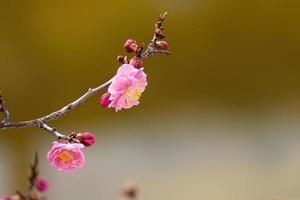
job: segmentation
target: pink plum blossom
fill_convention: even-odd
[[[111,94],[109,100],[111,101],[109,105],[109,107],[113,107],[117,111],[121,110],[123,108],[128,109],[134,106],[139,104],[139,99],[147,84],[146,74],[144,72],[143,68],[137,69],[132,65],[128,64],[123,64],[118,70],[116,75],[113,77],[112,82],[107,91]]]
[[[77,170],[78,169],[83,167],[85,162],[85,157],[82,151],[80,150],[85,147],[84,146],[83,144],[75,143],[63,143],[53,142],[53,145],[50,151],[48,152],[47,156],[49,163],[60,171],[64,171],[68,172]]]

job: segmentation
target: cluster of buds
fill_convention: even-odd
[[[128,63],[127,58],[127,57],[122,56],[118,56],[117,59],[120,63],[125,64],[129,64],[133,66],[138,69],[142,67],[143,65],[143,61],[141,57],[141,53],[143,49],[143,45],[139,45],[136,40],[132,39],[128,39],[124,44],[123,46],[126,52],[131,53],[135,53],[135,55]]]
[[[124,44],[123,46],[126,52],[131,53],[135,53],[135,57],[131,58],[129,62],[127,60],[127,58],[128,57],[119,55],[117,58],[118,61],[123,64],[128,63],[134,66],[134,67],[138,69],[142,67],[143,65],[143,59],[141,56],[142,50],[143,52],[144,45],[139,45],[136,41],[132,39],[128,39]],[[166,40],[163,40],[165,36],[165,35],[162,34],[162,28],[156,28],[155,32],[156,38],[154,45],[156,50],[163,51],[167,51],[168,49],[168,44]]]

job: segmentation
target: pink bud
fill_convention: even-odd
[[[130,60],[130,64],[134,66],[134,67],[138,69],[142,67],[143,63],[143,60],[141,58],[135,57]]]
[[[88,132],[84,132],[82,133],[78,133],[76,137],[78,140],[79,138],[80,143],[81,143],[85,146],[87,147],[92,146],[95,142],[95,137],[93,133]]]
[[[5,196],[3,197],[1,197],[0,200],[11,200],[13,198]]]
[[[43,178],[38,178],[38,179],[35,186],[37,189],[38,190],[41,192],[46,192],[48,190],[49,186],[49,184],[47,180]]]
[[[107,92],[108,93],[104,93],[101,98],[100,100],[100,104],[104,107],[108,107],[111,102],[111,100],[109,100],[109,99],[111,95],[111,94]]]
[[[125,43],[124,45],[124,49],[129,53],[133,53],[133,52],[137,51],[138,47],[138,45],[136,41],[132,39],[128,39]]]
[[[157,49],[162,50],[167,50],[168,48],[168,43],[166,41],[162,40],[161,41],[157,41],[156,43]]]

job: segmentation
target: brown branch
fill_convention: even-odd
[[[141,54],[141,58],[145,59],[146,58],[151,56],[157,53],[160,53],[157,51],[156,44],[157,40],[162,39],[164,39],[166,37],[163,33],[163,23],[166,18],[168,13],[166,12],[162,14],[161,14],[159,18],[157,23],[155,24],[155,28],[154,35],[147,48],[146,51]]]
[[[105,83],[95,88],[90,88],[87,92],[77,99],[71,103],[70,103],[58,110],[40,118],[35,119],[27,121],[17,122],[13,122],[5,124],[4,123],[0,125],[0,130],[4,129],[15,128],[27,127],[32,126],[36,126],[42,128],[51,132],[48,128],[41,127],[41,123],[46,123],[51,120],[55,120],[66,114],[66,113],[75,108],[84,102],[89,98],[94,95],[98,93],[103,89],[109,86],[111,82],[111,80],[110,80]]]
[[[38,166],[39,162],[38,157],[38,153],[36,152],[35,154],[34,161],[31,165],[30,163],[30,169],[31,173],[29,177],[28,178],[29,184],[27,192],[25,194],[20,192],[21,191],[16,191],[16,195],[14,197],[16,198],[10,198],[12,199],[29,200],[33,200],[44,199],[43,196],[38,195],[38,190],[36,190],[36,185],[38,180],[39,174]]]
[[[29,185],[29,189],[28,187],[29,194],[34,188],[39,174],[38,169],[38,154],[36,151],[33,164],[30,165],[31,173],[30,177],[28,179],[30,184]]]
[[[0,123],[4,125],[11,123],[10,122],[10,115],[8,111],[8,109],[4,100],[1,94],[0,95],[0,112],[2,112],[4,117],[2,122]]]
[[[8,110],[6,105],[1,95],[0,98],[0,110],[4,115],[4,119],[2,123],[0,123],[0,130],[8,129],[13,128],[17,128],[35,126],[43,129],[55,135],[58,139],[67,140],[71,142],[78,142],[73,138],[59,133],[56,129],[51,127],[47,125],[48,121],[56,120],[86,101],[88,99],[101,91],[106,88],[111,84],[112,80],[112,79],[99,86],[95,88],[91,88],[85,93],[77,99],[58,110],[51,113],[45,116],[35,119],[27,121],[15,122],[11,122]],[[160,15],[158,22],[155,24],[155,28],[154,35],[147,48],[144,52],[142,46],[138,55],[141,59],[145,59],[155,54],[171,54],[165,50],[160,50],[156,48],[156,42],[164,38],[163,29],[162,25],[168,13],[165,13]],[[124,63],[128,63],[127,58],[123,57]]]

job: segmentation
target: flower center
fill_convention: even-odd
[[[133,94],[132,93],[132,98],[138,100],[141,96],[141,91],[139,90],[135,90]]]
[[[126,91],[126,97],[127,95],[128,99],[135,100],[139,100],[140,96],[141,98],[141,93],[142,93],[140,89],[133,89],[127,88]]]
[[[67,151],[63,151],[59,153],[58,156],[61,161],[65,162],[69,162],[73,160],[73,156],[71,152]]]

